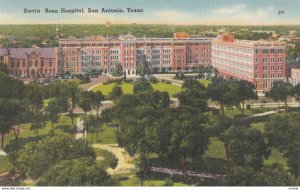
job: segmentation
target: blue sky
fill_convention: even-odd
[[[109,21],[115,24],[129,24],[134,22],[140,24],[182,24],[186,25],[197,24],[220,25],[265,25],[300,24],[300,0],[97,0],[40,0],[0,0],[0,24],[67,24],[102,24]],[[143,9],[143,13],[103,13],[93,14],[89,13],[77,14],[43,14],[44,8],[57,9],[64,8],[68,9],[77,8],[95,8],[99,9],[104,8],[120,8],[125,10],[128,8],[134,8]],[[43,12],[39,14],[23,14],[24,8],[33,9],[39,9]],[[279,10],[285,11],[284,15],[278,15]]]

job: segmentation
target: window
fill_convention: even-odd
[[[275,75],[273,74],[275,73],[271,73],[270,76],[270,78],[274,78]]]
[[[282,58],[278,58],[278,63],[282,63]]]
[[[278,54],[282,54],[283,52],[283,50],[282,49],[278,49]]]
[[[278,78],[281,78],[282,77],[282,73],[278,73]]]
[[[267,82],[263,82],[263,87],[264,89],[269,88],[267,86]]]
[[[273,50],[272,48],[270,51],[271,54],[274,54],[275,52],[274,48]]]
[[[35,67],[38,67],[38,61],[36,59],[35,63]]]
[[[23,59],[23,67],[25,67],[25,61]]]
[[[263,78],[267,78],[267,74],[265,72],[263,75]]]
[[[268,52],[268,50],[267,49],[263,49],[263,52],[262,50],[263,54],[267,54]]]
[[[42,59],[41,63],[41,67],[44,67],[44,61]]]
[[[263,63],[267,63],[268,61],[268,59],[267,58],[263,58]]]
[[[255,58],[255,63],[258,63],[258,58]]]
[[[49,60],[49,67],[52,67],[52,60]]]
[[[268,70],[267,66],[263,66],[263,70],[266,71]]]
[[[271,71],[274,71],[275,69],[275,67],[273,66],[271,66]]]
[[[270,62],[273,63],[274,63],[274,58],[270,58]]]
[[[282,66],[278,66],[278,71],[282,71]]]
[[[255,49],[255,54],[258,54],[258,49]]]

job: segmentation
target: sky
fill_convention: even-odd
[[[142,24],[162,24],[185,25],[283,25],[300,24],[300,0],[46,0],[0,0],[0,24],[104,24],[107,20],[114,24],[129,24],[133,23]],[[65,9],[84,8],[86,13],[68,14],[59,13],[57,14],[48,14],[44,13],[44,8],[55,9],[67,8]],[[126,13],[87,13],[88,8],[98,9],[101,10],[102,8],[123,9]],[[33,13],[29,14],[24,12],[24,8],[31,9],[41,9],[41,14]],[[143,13],[127,13],[127,8],[139,9],[143,9]],[[278,11],[284,11],[284,14],[278,14]]]

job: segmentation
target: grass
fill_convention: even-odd
[[[109,151],[103,149],[97,148],[93,148],[95,152],[97,157],[103,157],[103,160],[100,160],[96,161],[99,166],[103,169],[106,169],[110,167],[111,166],[109,166],[112,159],[115,158],[114,154]]]
[[[250,116],[252,115],[261,113],[277,109],[278,108],[269,108],[261,107],[263,108],[258,108],[246,109],[245,107],[244,114],[246,116]],[[226,116],[233,118],[235,118],[242,117],[241,111],[236,108],[224,108],[224,112]]]
[[[9,161],[7,156],[4,156],[0,155],[0,173],[2,173],[10,170],[12,166],[10,162]]]
[[[168,84],[163,82],[159,82],[155,84],[152,84],[154,90],[157,90],[163,92],[168,92],[170,97],[171,97],[175,96],[173,95],[181,91],[181,87],[177,85],[173,84]],[[111,84],[104,85],[106,84],[100,84],[92,89],[92,91],[101,91],[103,95],[107,96],[111,91],[112,91],[113,87],[117,85],[117,83],[111,83]],[[121,86],[123,93],[124,94],[133,94],[133,84],[131,83],[123,83],[119,86]]]
[[[219,139],[215,137],[211,137],[210,140],[211,144],[209,145],[208,149],[205,154],[205,156],[211,157],[224,159],[225,157],[225,150],[224,145]]]
[[[94,91],[101,91],[103,95],[107,96],[111,91],[112,91],[113,87],[117,85],[117,83],[111,83],[109,84],[100,84],[96,86],[91,90]],[[124,94],[133,94],[133,84],[129,83],[123,83],[119,86],[121,86],[123,93]]]
[[[175,94],[181,92],[181,87],[177,85],[173,84],[168,84],[161,82],[159,82],[155,84],[152,84],[154,90],[157,90],[161,92],[168,92],[170,97],[174,97]]]
[[[263,133],[265,132],[264,126],[265,128],[265,123],[263,122],[259,122],[257,123],[253,123],[252,122],[251,127],[258,130]]]
[[[208,87],[209,83],[210,85],[212,81],[210,80],[202,79],[197,80],[206,87]]]
[[[53,128],[55,133],[57,134],[68,133],[72,133],[71,122],[71,121],[70,117],[63,115],[62,115],[56,124],[55,122]],[[38,134],[34,131],[30,130],[31,124],[29,123],[25,123],[27,124],[22,124],[20,125],[20,129],[19,138],[23,138],[36,137],[37,135]],[[40,129],[39,132],[39,136],[46,135],[52,130],[51,123],[52,122],[48,121],[45,127]],[[8,143],[9,145],[10,141],[15,140],[15,138],[13,132],[10,133],[5,135],[4,142],[4,148]],[[76,126],[76,118],[74,118],[74,123]]]
[[[135,177],[129,179],[128,180],[120,181],[120,185],[123,186],[140,186],[140,182],[139,178]],[[145,186],[164,186],[162,185],[166,182],[163,180],[153,180],[149,179],[151,180],[145,180],[143,184]],[[178,182],[174,182],[173,186],[187,186],[186,184]]]
[[[113,144],[117,143],[116,140],[116,135],[117,129],[115,128],[109,127],[105,125],[103,125],[100,129],[98,135],[99,135],[97,139],[96,133],[92,134],[91,133],[87,133],[87,138],[90,143],[99,142],[97,143],[106,144]]]
[[[271,156],[270,154],[269,158],[264,160],[264,165],[272,165],[274,163],[278,163],[282,165],[285,169],[288,169],[287,162],[286,158],[284,158],[283,154],[279,151],[276,149],[272,149],[271,152]],[[258,123],[253,123],[250,125],[251,127],[260,131],[263,133],[265,132],[265,122],[256,122]]]
[[[284,158],[282,153],[275,149],[272,149],[270,157],[268,159],[264,160],[264,165],[272,165],[274,163],[278,163],[282,165],[285,169],[288,169],[287,162],[286,158]]]

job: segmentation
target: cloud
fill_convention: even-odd
[[[228,15],[235,14],[238,12],[243,11],[247,6],[244,4],[240,4],[242,5],[237,5],[230,7],[224,7],[212,10],[212,14],[224,15]]]

